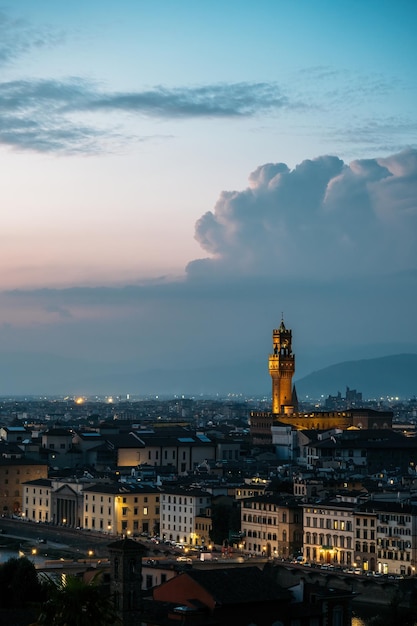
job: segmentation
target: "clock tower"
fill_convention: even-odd
[[[269,355],[269,370],[272,380],[272,414],[292,414],[297,407],[294,404],[292,380],[295,370],[295,358],[292,352],[292,331],[286,328],[282,318],[279,328],[273,330],[272,340],[273,346],[273,353]]]

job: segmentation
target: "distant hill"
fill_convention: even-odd
[[[363,399],[391,396],[405,398],[410,398],[417,395],[417,354],[401,354],[390,356],[338,363],[314,372],[296,381],[297,392],[300,400],[307,395],[316,398],[321,396],[336,395],[339,390],[344,397],[347,386],[363,393]]]

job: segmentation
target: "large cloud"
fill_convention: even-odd
[[[347,277],[399,272],[417,268],[417,151],[410,149],[386,158],[358,160],[348,165],[336,157],[326,156],[304,161],[291,171],[285,164],[267,164],[259,167],[250,175],[248,188],[242,191],[223,192],[213,210],[202,216],[196,225],[196,239],[212,257],[193,261],[187,267],[190,278],[217,273],[224,275],[269,275],[277,277]]]

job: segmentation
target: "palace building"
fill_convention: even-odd
[[[289,426],[296,430],[329,430],[334,428],[345,430],[350,428],[365,429],[371,429],[392,428],[392,411],[377,411],[365,408],[359,409],[349,409],[341,411],[321,411],[305,412],[299,411],[297,395],[292,381],[295,371],[295,356],[292,350],[292,331],[286,328],[283,318],[278,329],[273,329],[272,336],[272,352],[269,356],[269,371],[272,381],[272,411],[253,411],[250,415],[250,431],[253,444],[258,445],[272,445],[272,435],[271,428],[275,426]]]

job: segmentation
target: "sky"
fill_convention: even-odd
[[[47,365],[60,358],[62,392],[96,392],[102,368],[137,368],[137,390],[130,385],[129,392],[141,391],[140,372],[153,370],[162,394],[169,372],[208,370],[219,365],[235,373],[242,364],[265,362],[264,381],[269,386],[267,366],[272,330],[283,318],[293,333],[299,375],[345,360],[417,351],[416,311],[417,239],[417,74],[415,70],[417,5],[414,1],[311,0],[228,0],[99,0],[60,2],[53,0],[15,0],[0,6],[0,169],[1,173],[0,288],[0,394],[55,391]],[[85,364],[96,372],[96,381],[74,382]],[[21,368],[9,378],[6,370],[20,354]]]

